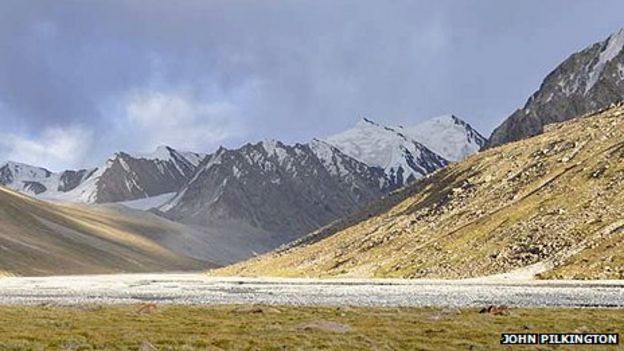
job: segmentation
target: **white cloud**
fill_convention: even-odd
[[[59,170],[73,167],[73,166],[82,162],[88,154],[91,147],[92,137],[92,131],[83,127],[75,126],[68,127],[53,127],[45,129],[39,136],[30,138],[15,134],[0,134],[0,145],[4,150],[4,156],[6,159],[49,168],[53,170]]]
[[[198,151],[203,151],[206,147],[216,145],[229,138],[241,135],[242,131],[238,121],[239,110],[236,105],[226,102],[203,103],[183,94],[168,94],[160,92],[143,92],[131,94],[126,102],[126,114],[131,124],[139,130],[142,139],[141,144],[147,149],[151,149],[159,145],[169,145],[176,148]]]

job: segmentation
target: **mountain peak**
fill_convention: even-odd
[[[624,26],[617,31],[612,34],[611,34],[609,38],[618,37],[624,37]]]
[[[37,166],[35,166],[23,163],[10,160],[9,160],[1,164],[0,163],[0,168],[5,167],[7,167],[12,170],[39,171],[43,172],[47,174],[50,174],[51,172],[45,168]]]
[[[175,152],[176,151],[172,148],[166,145],[159,145],[154,151],[150,153],[140,154],[136,154],[135,157],[138,158],[146,159],[161,160],[168,160],[171,158],[171,154]]]
[[[426,120],[413,127],[404,128],[405,134],[419,141],[436,153],[448,160],[453,161],[458,161],[476,152],[485,145],[487,140],[471,126],[466,122],[453,114],[446,114]]]
[[[439,123],[444,123],[451,122],[455,124],[461,124],[462,122],[466,123],[465,122],[456,116],[452,114],[443,114],[445,115],[440,115],[429,119],[429,121],[433,121]]]
[[[364,117],[361,117],[357,122],[355,125],[357,127],[365,127],[374,126],[378,127],[381,126],[377,123],[368,118]]]
[[[544,130],[544,126],[553,123],[565,121],[575,117],[595,112],[608,107],[612,104],[618,103],[624,99],[624,43],[624,27],[608,37],[589,46],[584,49],[573,54],[561,63],[545,77],[537,91],[528,98],[524,106],[518,109],[493,131],[488,146],[491,147],[541,134]]]
[[[39,167],[38,167],[15,161],[9,160],[1,164],[4,166],[12,166],[10,167],[17,166],[26,167],[41,168]]]
[[[169,146],[165,145],[159,145],[158,147],[157,145],[156,152],[170,151],[174,149]]]
[[[454,114],[444,114],[446,115],[442,115],[435,117],[434,117],[422,123],[432,122],[433,123],[445,124],[450,126],[457,125],[455,126],[460,126],[467,129],[474,129],[470,124],[461,118]]]
[[[428,147],[416,139],[406,136],[403,129],[388,127],[374,122],[369,119],[363,118],[353,128],[338,134],[327,137],[325,141],[343,153],[371,167],[378,167],[384,170],[394,186],[401,186],[446,165],[447,160],[431,151]]]

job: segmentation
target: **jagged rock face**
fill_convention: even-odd
[[[79,186],[82,182],[90,177],[97,169],[84,169],[76,171],[72,170],[68,170],[61,173],[57,190],[60,192],[67,192],[72,190]]]
[[[544,126],[551,123],[564,121],[575,117],[599,110],[624,99],[624,32],[624,28],[608,38],[572,55],[545,78],[538,91],[531,96],[523,108],[516,111],[493,132],[488,145],[490,147],[530,137],[543,132]]]
[[[387,186],[387,181],[382,170],[370,167],[341,153],[338,149],[319,141],[314,141],[307,145],[299,144],[288,146],[272,140],[253,145],[248,144],[237,150],[220,149],[205,162],[192,180],[170,203],[161,208],[169,216],[186,223],[207,224],[215,222],[242,222],[267,231],[287,235],[302,234],[326,224],[357,209],[382,196]]]
[[[13,174],[10,170],[10,169],[7,163],[2,167],[0,167],[0,184],[5,185],[7,185],[13,182],[14,178]]]
[[[38,182],[26,181],[23,182],[23,187],[25,191],[38,195],[48,190],[47,189],[43,184],[42,184]]]
[[[197,166],[180,153],[170,148],[164,148],[156,152],[163,154],[158,156],[135,157],[125,153],[119,153],[107,162],[106,166],[98,177],[95,187],[95,191],[91,198],[95,203],[104,203],[124,201],[139,199],[177,191],[184,186],[189,179],[194,175]]]

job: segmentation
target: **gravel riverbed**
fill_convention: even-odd
[[[307,279],[213,277],[203,274],[181,273],[177,274],[131,274],[47,277],[36,278],[18,277],[0,278],[0,304],[56,304],[63,305],[86,304],[123,304],[146,303],[173,304],[243,304],[386,306],[424,306],[477,307],[487,305],[505,305],[519,307],[624,307],[624,281],[557,281],[472,279],[468,280],[425,280],[333,279],[329,280]]]

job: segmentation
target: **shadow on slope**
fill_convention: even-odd
[[[10,274],[29,275],[86,274],[125,272],[138,272],[194,270],[216,267],[213,263],[191,258],[167,248],[162,242],[183,236],[175,227],[155,216],[148,218],[129,215],[103,208],[91,208],[80,205],[60,205],[43,202],[0,187],[0,270]]]

